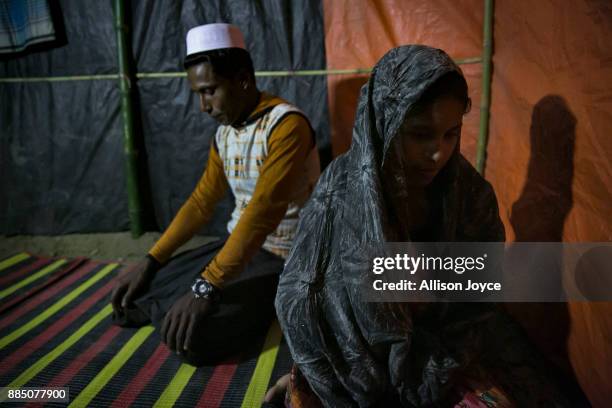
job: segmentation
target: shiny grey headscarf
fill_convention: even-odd
[[[409,45],[392,49],[376,65],[367,84],[361,90],[350,150],[332,162],[322,175],[310,200],[301,212],[297,236],[279,283],[276,305],[279,320],[295,361],[313,390],[327,407],[380,405],[390,394],[406,407],[440,402],[453,370],[461,364],[459,360],[440,351],[435,336],[417,335],[407,304],[367,303],[362,298],[363,266],[369,263],[366,248],[382,251],[386,241],[410,240],[393,214],[394,199],[407,200],[403,171],[389,172],[383,169],[401,168],[402,164],[392,142],[409,111],[436,80],[449,72],[462,72],[444,51],[420,45]],[[442,221],[438,237],[439,241],[497,241],[505,239],[493,189],[460,154],[459,147],[434,181],[440,191]],[[426,345],[424,352],[414,357],[414,341]],[[398,193],[394,198],[385,193],[384,180]],[[422,360],[416,373],[413,361]]]

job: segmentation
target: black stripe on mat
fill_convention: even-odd
[[[22,268],[22,267],[26,267],[31,264],[41,259],[45,259],[49,261],[49,264],[53,260],[50,256],[49,258],[43,257],[39,257],[28,254],[30,256],[25,259],[11,266],[0,271],[0,276],[5,276]],[[0,260],[2,262],[11,258],[20,253],[17,253]],[[5,284],[3,288],[10,286],[12,282],[11,282],[6,285]]]
[[[275,364],[270,378],[270,382],[269,387],[276,383],[278,379],[284,375],[289,373],[293,365],[293,361],[287,344],[283,336],[280,344]]]
[[[228,408],[240,407],[244,398],[244,396],[252,378],[257,361],[262,350],[265,338],[262,338],[261,340],[254,343],[249,349],[245,351],[243,359],[239,363],[232,379],[227,389],[222,402],[220,405],[223,408],[227,407]]]
[[[169,355],[157,372],[140,393],[132,406],[145,407],[150,407],[154,405],[173,378],[181,364],[180,360],[177,356]],[[160,344],[160,339],[158,333],[153,333],[135,354],[131,364],[138,364],[138,368],[143,366],[148,358]],[[126,367],[123,367],[117,374],[121,376]],[[107,386],[102,392],[111,392]]]
[[[49,365],[28,383],[28,386],[45,386],[50,383],[53,379],[76,360],[83,357],[83,353],[105,333],[112,325],[110,319],[105,319],[86,335],[81,338],[71,347],[58,358]],[[70,388],[71,399],[75,398],[110,360],[113,358],[120,346],[126,342],[130,337],[129,333],[119,332],[115,338],[95,357],[90,361],[78,372],[74,376],[68,383],[62,386]],[[95,308],[97,313],[104,305],[98,304]]]
[[[75,271],[86,262],[86,258],[76,258],[67,262],[54,271],[44,277],[33,282],[21,288],[6,298],[2,299],[2,304],[0,307],[0,314],[6,313],[11,309],[20,305],[33,297],[40,292],[51,287],[58,282]],[[48,265],[45,265],[34,271],[31,273],[35,273]]]
[[[52,297],[46,300],[19,318],[10,325],[4,328],[3,332],[10,332],[21,326],[35,317],[77,288],[79,286],[92,277],[107,265],[101,264],[95,266],[92,270],[83,277],[64,288]],[[120,267],[118,267],[115,271],[111,271],[108,275],[99,281],[63,308],[56,315],[50,318],[53,320],[64,314],[77,302],[84,297],[85,294],[93,293],[95,289],[101,287],[106,282],[117,274]],[[61,284],[61,280],[54,284]],[[5,318],[3,313],[0,318]],[[87,266],[87,263],[81,266],[82,267]],[[76,270],[71,273],[79,273]],[[10,314],[10,309],[6,314]]]
[[[174,405],[180,407],[194,406],[198,401],[202,393],[209,381],[216,366],[204,366],[196,369],[196,370],[188,383]]]
[[[65,329],[61,331],[41,347],[34,351],[26,358],[8,371],[7,374],[0,376],[0,384],[8,384],[32,364],[52,350],[75,332],[79,328],[108,303],[108,295],[107,295],[87,310]],[[69,313],[82,302],[89,298],[96,291],[110,281],[113,277],[109,274],[82,293],[74,300],[44,322],[16,340],[1,351],[0,357],[2,360],[0,366],[3,366],[6,356],[13,353],[22,347],[32,339],[39,335],[58,320],[62,319],[65,315]],[[28,313],[9,326],[10,330],[6,330],[7,334],[29,321],[29,317],[37,316],[37,314]],[[75,282],[75,286],[78,286],[79,282]],[[49,300],[57,301],[59,298]]]

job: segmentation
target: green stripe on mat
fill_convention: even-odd
[[[153,407],[156,408],[169,407],[173,406],[192,376],[196,370],[196,367],[186,364],[182,364],[174,377],[157,400]]]
[[[18,254],[13,256],[1,262],[0,263],[0,271],[5,269],[30,257],[27,253],[20,253]]]
[[[40,359],[21,374],[8,386],[10,387],[21,387],[23,386],[62,354],[90,331],[112,312],[112,306],[108,304],[85,323],[75,332],[68,338],[55,348]]]
[[[67,262],[66,258],[57,261],[35,273],[20,281],[4,290],[0,291],[0,299],[1,299],[13,293],[23,287],[45,276],[54,271]]]
[[[89,279],[67,295],[65,296],[48,308],[43,312],[16,330],[0,339],[0,349],[2,349],[28,332],[56,313],[90,287],[109,273],[119,265],[117,264],[109,264],[102,269],[95,275]]]
[[[134,353],[142,344],[154,330],[154,326],[147,326],[139,329],[121,349],[111,360],[96,376],[71,403],[68,407],[87,407],[95,397],[121,368]]]
[[[241,406],[243,408],[260,407],[268,387],[277,356],[282,335],[280,327],[276,319],[270,327],[264,343],[262,351],[257,361],[252,377]]]

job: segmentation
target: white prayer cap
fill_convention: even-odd
[[[246,50],[244,39],[240,29],[234,25],[221,23],[201,25],[190,29],[187,34],[186,38],[187,48],[187,56],[197,53],[211,50],[227,48],[241,48]]]

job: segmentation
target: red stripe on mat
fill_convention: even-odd
[[[69,383],[82,369],[102,351],[105,349],[121,330],[121,328],[113,325],[94,343],[86,350],[78,355],[74,360],[48,383],[43,385],[46,387],[62,387]],[[41,405],[38,403],[30,403],[25,406],[31,408]]]
[[[16,321],[20,317],[29,312],[42,303],[56,295],[59,292],[84,277],[99,265],[97,262],[89,262],[68,277],[52,287],[48,290],[41,293],[17,309],[13,310],[4,318],[0,322],[0,330]]]
[[[109,293],[114,286],[115,282],[111,280],[95,292],[87,297],[84,301],[77,305],[74,305],[70,311],[38,335],[17,349],[10,355],[2,361],[2,366],[0,366],[0,374],[4,374],[9,370],[13,368],[31,354],[42,346],[49,342],[99,301]]]
[[[41,284],[32,288],[26,292],[4,303],[0,307],[0,313],[2,313],[16,305],[22,302],[61,279],[68,274],[72,273],[76,269],[82,264],[86,262],[86,258],[78,258],[61,267],[59,271],[52,274],[53,275]]]
[[[136,398],[155,375],[159,369],[167,359],[170,354],[169,349],[164,344],[160,344],[144,366],[139,371],[133,379],[125,387],[119,396],[116,398],[111,406],[113,408],[119,408],[131,405]]]
[[[17,270],[16,270],[5,276],[0,277],[0,286],[9,285],[18,278],[26,274],[41,267],[46,264],[50,264],[53,258],[41,258],[32,263],[29,264]]]
[[[232,359],[215,367],[215,368],[196,406],[200,407],[215,408],[219,407],[231,382],[237,367],[237,359]]]

